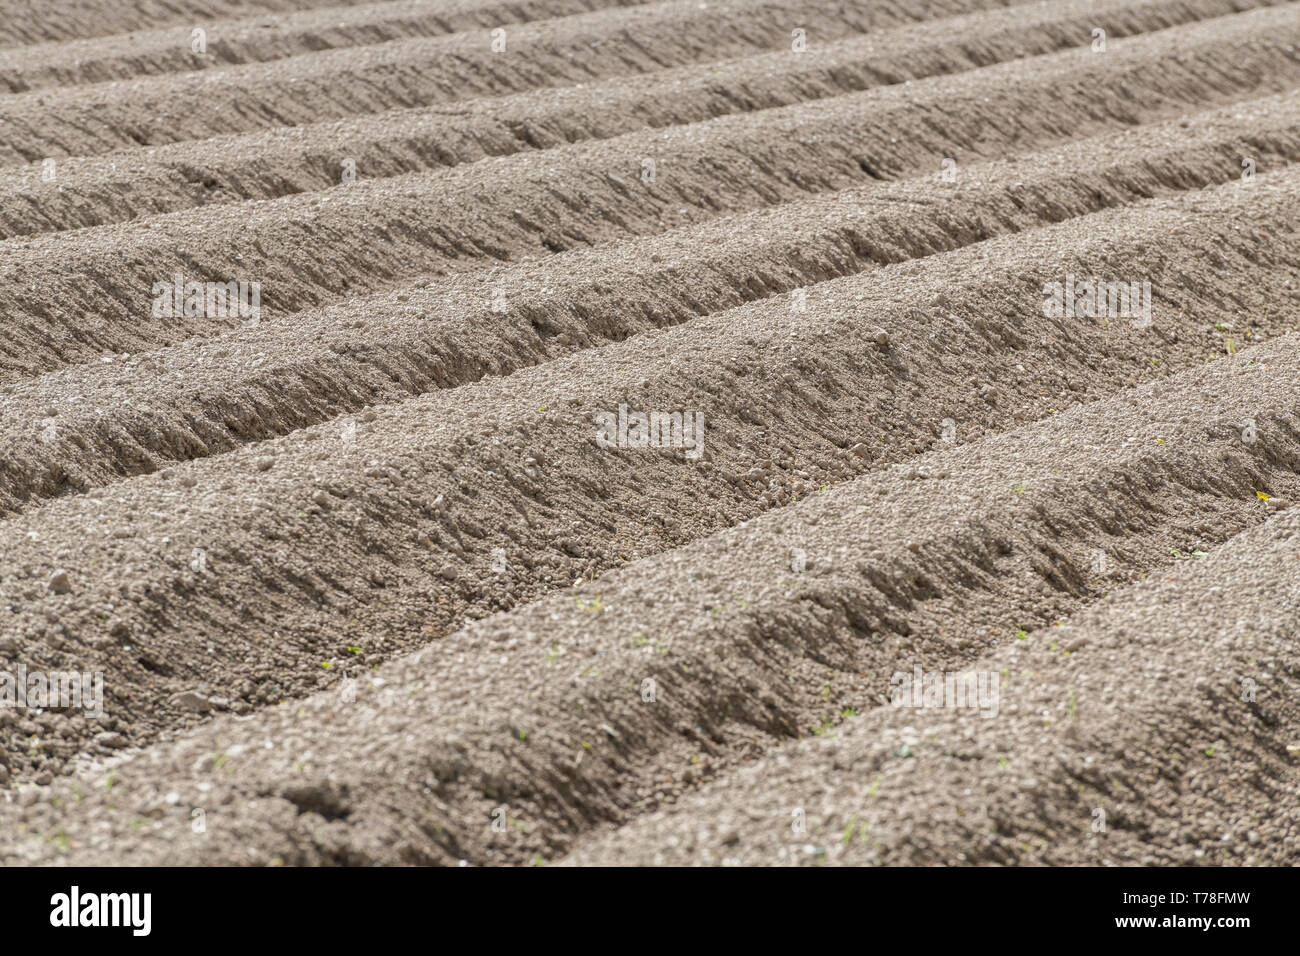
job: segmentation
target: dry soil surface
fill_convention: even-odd
[[[1293,347],[1300,291],[1300,4],[1247,0],[973,0],[634,2],[611,0],[226,0],[0,0],[0,606],[0,864],[346,864],[1292,864],[1300,862],[1300,590],[1300,358]]]

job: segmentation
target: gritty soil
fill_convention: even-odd
[[[105,717],[73,708],[0,706],[0,862],[94,864],[1295,864],[1300,727],[1293,634],[1300,479],[1300,363],[1293,346],[1300,295],[1300,21],[1295,4],[1207,0],[1012,5],[984,0],[913,3],[615,3],[586,0],[348,5],[97,2],[0,20],[0,157],[12,170],[0,193],[0,671],[103,673]],[[259,281],[260,316],[156,315],[154,283]],[[999,693],[997,712],[893,703],[896,674],[985,674]],[[599,422],[622,409],[701,416],[701,447],[606,447]],[[1066,280],[1150,283],[1150,315],[1052,315],[1044,297]],[[187,46],[195,17],[209,25],[206,54]],[[490,29],[506,25],[507,52],[492,53]],[[790,50],[793,27],[807,30],[808,52]]]
[[[0,319],[0,384],[79,362],[97,361],[240,326],[240,319],[155,316],[154,284],[180,274],[185,282],[257,278],[263,289],[262,315],[278,318],[352,294],[403,285],[421,276],[473,271],[492,260],[518,260],[675,228],[852,186],[933,173],[947,159],[1004,158],[1009,144],[1019,152],[1170,115],[1184,115],[1188,105],[1270,93],[1283,77],[1300,81],[1300,26],[1287,8],[1244,14],[1245,27],[1192,25],[1112,44],[1105,64],[1086,51],[1053,55],[1026,80],[1019,62],[902,87],[874,90],[788,107],[486,160],[438,172],[351,183],[339,190],[151,217],[105,228],[81,230],[74,245],[62,233],[17,240],[0,250],[0,291],[10,306]],[[668,157],[651,184],[640,181],[646,157]],[[1005,126],[1011,131],[1001,142],[990,138],[989,129]],[[1254,38],[1260,29],[1269,29],[1269,42]]]

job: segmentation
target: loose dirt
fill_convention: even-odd
[[[1154,864],[1294,864],[1299,728],[1292,635],[1300,464],[1300,365],[1292,346],[1300,295],[1300,21],[1295,4],[1227,0],[1055,3],[520,2],[188,5],[102,2],[1,19],[0,94],[0,347],[0,675],[102,675],[103,716],[79,706],[0,706],[0,860],[7,864]],[[979,706],[897,698],[898,685],[915,674],[969,675]],[[202,283],[258,285],[255,309],[213,309]],[[664,423],[662,448],[637,441],[640,412]],[[186,283],[200,283],[198,313],[185,314]]]

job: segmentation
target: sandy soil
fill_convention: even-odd
[[[73,6],[1,4],[0,103],[0,308],[0,675],[102,674],[104,709],[0,705],[0,860],[7,864],[1224,864],[1295,864],[1300,727],[1293,634],[1300,489],[1300,362],[1292,345],[1300,293],[1300,16],[1295,4],[1225,0],[861,3],[748,1],[640,4],[574,0],[190,5],[99,1]],[[157,283],[257,281],[258,315],[159,313]],[[1065,314],[1047,307],[1053,285],[1092,280],[1149,288],[1148,311]],[[701,440],[658,449],[611,442],[621,410],[683,414]],[[897,680],[918,670],[984,680],[981,707],[898,701]],[[194,24],[209,31],[206,54],[189,49]],[[508,49],[492,53],[490,29],[503,24]]]

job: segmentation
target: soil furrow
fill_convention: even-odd
[[[0,51],[0,89],[12,92],[131,79],[147,75],[195,71],[226,65],[262,62],[329,49],[376,44],[409,37],[442,35],[474,29],[504,28],[518,23],[557,18],[613,7],[644,5],[647,0],[480,0],[432,5],[421,0],[400,0],[347,7],[314,9],[281,16],[215,21],[206,13],[171,28],[58,43],[42,43]],[[203,28],[203,50],[195,51],[193,29]]]
[[[261,317],[271,320],[339,297],[400,284],[418,276],[472,270],[492,260],[510,260],[669,229],[847,186],[931,170],[945,159],[999,156],[1181,112],[1189,103],[1241,98],[1262,85],[1300,82],[1300,58],[1291,37],[1300,41],[1300,21],[1293,10],[1269,10],[1230,19],[1270,26],[1269,40],[1235,39],[1222,29],[1189,46],[1181,28],[1117,43],[1103,56],[1069,53],[1046,58],[1031,78],[999,67],[746,116],[725,117],[693,126],[643,133],[378,182],[358,182],[336,192],[174,214],[74,233],[75,246],[56,234],[0,244],[0,291],[10,306],[0,321],[0,384],[64,365],[215,334],[242,325],[241,315],[191,296],[191,304],[208,316],[166,315],[168,282],[259,283]],[[661,158],[653,183],[638,178],[646,156]]]
[[[93,226],[216,203],[269,198],[338,186],[345,173],[373,180],[559,144],[545,117],[558,111],[566,117],[565,142],[624,133],[643,126],[672,126],[733,113],[770,108],[970,69],[1079,46],[1093,24],[1103,22],[1112,39],[1231,12],[1238,0],[1159,0],[1134,6],[1105,0],[1061,9],[1051,5],[1009,9],[897,29],[825,45],[813,56],[767,55],[676,70],[634,81],[618,79],[541,96],[525,94],[471,104],[466,111],[415,109],[253,133],[36,163],[17,170],[0,192],[0,238]],[[95,144],[79,144],[82,153]]]
[[[1300,849],[1294,792],[1296,745],[1283,742],[1300,740],[1300,660],[1289,622],[1297,614],[1295,555],[1300,515],[1288,511],[1226,543],[1201,560],[1180,561],[1176,575],[1153,577],[1064,623],[1007,643],[968,670],[1000,681],[995,708],[883,707],[845,721],[831,735],[799,743],[715,782],[706,791],[581,846],[568,862],[587,865],[1055,865],[1228,866],[1287,865]],[[943,664],[918,657],[928,671],[941,671]],[[881,680],[877,687],[887,698],[896,685]],[[1285,398],[1295,405],[1295,381]]]
[[[503,51],[488,30],[305,54],[274,61],[85,86],[43,90],[0,98],[0,165],[205,138],[217,135],[301,124],[393,109],[437,105],[546,87],[562,87],[689,64],[706,63],[791,47],[793,27],[825,42],[927,16],[930,6],[909,14],[910,4],[895,0],[865,6],[834,0],[733,0],[701,6],[692,0],[618,8],[509,27]],[[1003,4],[997,0],[970,0],[964,8]]]
[[[375,404],[512,372],[568,353],[863,270],[924,256],[1174,191],[1191,190],[1239,178],[1243,156],[1267,172],[1300,158],[1300,121],[1288,94],[1154,126],[1076,143],[1021,160],[964,167],[956,183],[937,177],[891,184],[873,191],[852,190],[687,229],[429,284],[321,310],[109,364],[91,364],[13,386],[0,405],[0,514],[30,501],[86,490],[177,461],[216,454]],[[1227,335],[1259,335],[1248,321],[1232,333],[1206,328],[1199,338],[1208,347],[1218,347]]]
[[[1300,860],[1295,612],[1300,609],[1300,327],[1300,0],[0,0],[0,352],[0,865],[1285,865]]]
[[[250,16],[259,13],[267,15],[309,9],[344,8],[358,4],[362,0],[5,0],[0,5],[0,46],[20,46],[76,38],[97,38],[163,24],[190,24],[217,17]]]
[[[790,813],[780,783],[890,797],[859,810],[882,836],[848,852],[872,861],[892,852],[907,862],[957,861],[914,834],[923,806],[992,808],[941,826],[972,862],[1022,858],[1162,851],[1183,862],[1220,835],[1204,826],[1133,848],[1122,832],[1175,806],[1185,820],[1205,806],[1210,766],[1191,754],[1228,751],[1213,775],[1263,769],[1262,795],[1221,800],[1226,828],[1265,827],[1262,800],[1285,790],[1291,769],[1277,742],[1300,724],[1288,685],[1297,663],[1276,611],[1293,599],[1294,573],[1277,571],[1293,548],[1295,519],[1269,524],[1244,540],[1277,555],[1263,566],[1238,541],[1160,585],[1116,598],[1116,605],[1027,643],[1012,638],[1027,601],[1040,623],[1093,585],[1092,556],[1118,542],[1154,554],[1166,544],[1258,524],[1270,510],[1256,494],[1300,488],[1300,362],[1284,340],[966,448],[939,452],[611,575],[594,586],[481,622],[359,679],[241,724],[226,718],[83,781],[56,783],[46,796],[0,806],[5,862],[102,862],[126,852],[134,862],[257,864],[520,862],[554,857],[601,823],[622,823],[824,720],[823,733],[850,708],[869,712],[835,742],[810,745],[737,788],[757,800],[739,805],[706,792],[682,816],[631,824],[597,860],[630,848],[648,863],[656,852],[686,854],[783,846]],[[932,670],[957,668],[985,656],[995,634],[1002,638],[987,663],[1007,675],[1016,709],[997,722],[879,708],[892,673],[919,660]],[[1191,760],[1200,784],[1175,797],[1158,779],[1171,751]],[[1118,838],[1103,851],[1088,848],[1089,807],[1114,806]],[[848,811],[827,801],[808,806],[818,845]],[[895,762],[925,759],[943,782],[937,791]],[[1259,707],[1241,705],[1241,677],[1254,675],[1263,689]],[[1012,772],[960,773],[1001,758]],[[681,839],[702,817],[711,825],[698,842]],[[1258,421],[1259,433],[1244,441],[1242,419]],[[205,814],[205,833],[192,832],[194,810]],[[1014,837],[989,837],[1001,818]]]
[[[1300,173],[1289,171],[1255,181],[1245,196],[1234,186],[1110,212],[936,256],[925,263],[823,283],[801,314],[782,301],[764,301],[477,384],[422,396],[359,417],[114,485],[102,494],[55,502],[0,524],[5,560],[0,574],[5,658],[33,669],[103,671],[112,731],[141,742],[194,720],[173,694],[195,690],[239,712],[293,696],[443,635],[465,622],[739,522],[940,442],[1047,416],[1088,395],[1104,395],[1205,359],[1201,326],[1238,322],[1260,302],[1282,301],[1294,289]],[[1046,317],[1043,284],[1069,275],[1150,282],[1155,292],[1152,329],[1132,329],[1127,321]],[[24,778],[68,772],[103,723],[57,713],[18,722],[5,710],[9,773]],[[708,425],[702,452],[602,448],[594,416],[620,408],[700,413]],[[1215,484],[1186,498],[1196,532],[1212,542],[1225,526],[1239,526],[1239,468],[1220,508]],[[1204,469],[1189,469],[1177,482],[1197,481]],[[1281,329],[1257,315],[1264,336]],[[15,746],[35,733],[41,746]],[[603,583],[577,593],[585,602]]]

